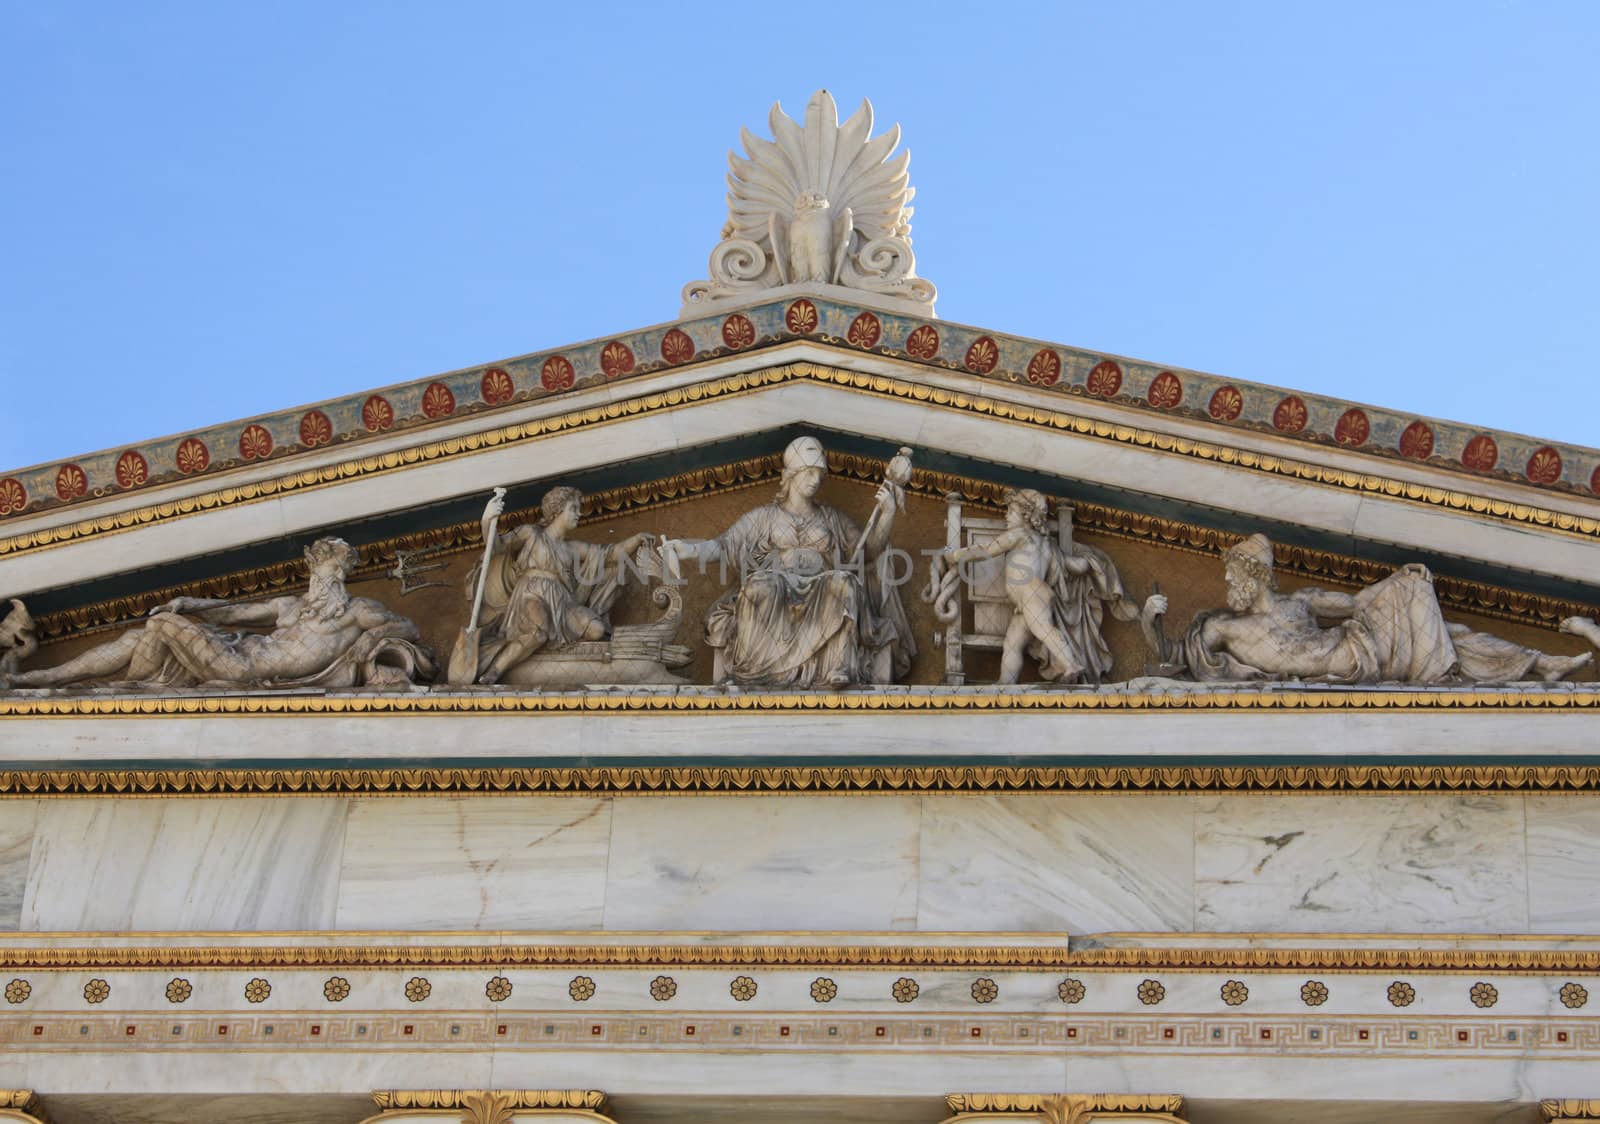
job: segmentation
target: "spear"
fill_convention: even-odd
[[[460,631],[447,668],[447,681],[455,685],[470,684],[476,680],[478,673],[479,639],[478,628],[491,559],[495,543],[499,514],[495,513],[489,520],[485,530],[485,544],[468,625]],[[503,487],[494,487],[494,500],[503,500],[508,490]]]

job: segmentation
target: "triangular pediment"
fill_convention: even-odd
[[[725,314],[762,325],[761,346],[708,348],[682,364],[639,364],[613,378],[590,369],[572,386],[312,448],[102,497],[79,513],[68,503],[22,520],[32,530],[8,538],[0,558],[0,591],[26,596],[46,638],[63,640],[137,618],[172,596],[249,597],[303,583],[302,548],[318,534],[339,534],[363,549],[361,592],[436,623],[427,639],[445,648],[462,612],[462,582],[479,543],[478,518],[490,487],[507,486],[511,521],[533,521],[541,494],[560,483],[588,495],[589,531],[602,537],[641,530],[678,537],[716,535],[778,479],[781,452],[797,435],[812,434],[828,448],[834,472],[829,494],[840,509],[864,522],[886,462],[900,446],[912,448],[911,514],[896,539],[920,564],[942,544],[943,497],[951,492],[996,515],[1007,488],[1033,488],[1073,508],[1076,531],[1130,569],[1130,597],[1158,586],[1175,596],[1175,618],[1221,602],[1219,553],[1252,531],[1270,535],[1291,578],[1353,587],[1379,579],[1405,561],[1423,562],[1436,574],[1442,604],[1462,620],[1508,622],[1523,642],[1545,641],[1554,622],[1600,605],[1596,502],[1422,463],[1237,427],[1025,376],[855,347],[829,330],[867,317],[902,332],[909,323],[860,307],[802,298]],[[596,363],[611,344],[642,349],[673,331],[706,333],[716,322],[706,320],[565,349],[564,362]],[[1139,674],[1146,655],[1133,629],[1117,642],[1119,673]],[[550,364],[537,356],[451,375],[466,386],[495,372]],[[939,322],[937,330],[969,351],[996,336]],[[1071,353],[1064,369],[1099,368],[1111,360]],[[925,646],[917,681],[938,682],[938,668]],[[1037,342],[1005,339],[999,354],[1020,356]],[[813,309],[819,320],[786,324],[796,320],[796,302]],[[442,581],[418,596],[402,591],[408,583]],[[1122,378],[1143,377],[1135,363],[1116,361]],[[385,395],[402,402],[416,385]],[[328,405],[308,412],[344,416]]]

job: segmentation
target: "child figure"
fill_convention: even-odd
[[[1003,554],[1005,590],[1015,610],[1005,635],[998,684],[1017,684],[1025,651],[1032,645],[1037,656],[1049,655],[1047,660],[1041,658],[1040,674],[1044,679],[1074,681],[1087,670],[1056,620],[1055,591],[1062,576],[1088,573],[1091,560],[1059,550],[1046,534],[1047,502],[1043,494],[1033,489],[1011,489],[1006,494],[1006,530],[989,541],[940,552],[942,560],[949,566]]]

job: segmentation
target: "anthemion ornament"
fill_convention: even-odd
[[[925,317],[933,315],[936,286],[916,275],[910,233],[913,194],[908,179],[909,151],[890,158],[899,141],[899,126],[872,138],[873,110],[868,100],[841,125],[833,97],[824,89],[809,99],[803,125],[789,118],[776,102],[768,116],[774,139],[769,142],[741,129],[746,158],[730,153],[729,216],[710,258],[710,279],[692,282],[683,289],[684,316],[712,301],[745,298],[764,291],[800,285],[810,291],[829,286],[878,295],[879,301]]]

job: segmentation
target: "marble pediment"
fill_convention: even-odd
[[[1223,599],[1217,555],[1246,534],[1263,530],[1275,540],[1285,582],[1368,584],[1413,559],[1432,568],[1444,607],[1460,619],[1551,650],[1583,650],[1552,626],[1600,603],[1600,502],[1584,488],[1351,442],[1315,428],[1358,407],[1296,395],[1311,420],[1294,428],[1189,405],[1230,388],[1258,405],[1283,393],[818,296],[768,301],[172,439],[207,452],[185,458],[152,442],[134,449],[146,472],[116,475],[129,450],[82,457],[58,469],[86,473],[95,487],[53,489],[0,517],[0,594],[26,599],[48,654],[63,656],[177,595],[248,598],[303,584],[302,548],[318,535],[339,535],[362,548],[352,589],[416,620],[435,651],[443,653],[464,609],[461,591],[481,539],[478,517],[490,488],[506,486],[508,522],[537,521],[540,496],[557,484],[585,492],[585,527],[609,542],[639,533],[676,537],[716,534],[779,480],[784,449],[801,434],[821,441],[832,469],[822,497],[862,523],[893,451],[910,447],[914,466],[896,539],[920,564],[943,540],[947,496],[962,495],[973,512],[1001,513],[1007,488],[1030,487],[1070,510],[1075,535],[1117,559],[1133,598],[1158,588],[1171,597],[1175,620]],[[1106,629],[1120,681],[1151,670],[1136,630]],[[938,655],[925,640],[905,684],[940,683]],[[653,620],[660,608],[638,598],[617,608],[622,620]],[[693,633],[708,592],[686,590],[685,635]],[[913,628],[926,639],[936,631],[925,607],[908,597]],[[28,496],[39,496],[42,467],[9,475]],[[701,652],[687,681],[710,682]],[[1600,454],[1565,449],[1568,467]],[[147,471],[166,457],[173,472]],[[238,456],[209,456],[231,444]]]

